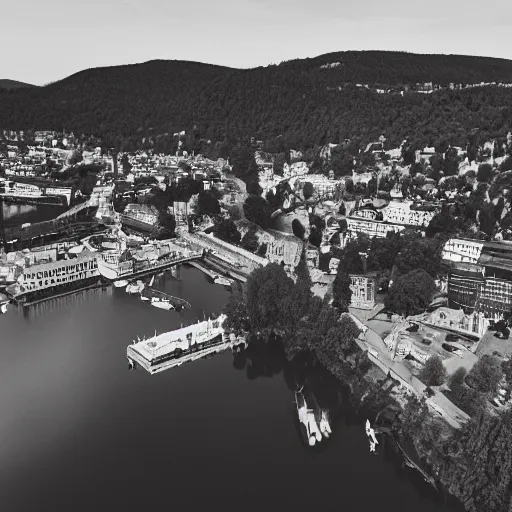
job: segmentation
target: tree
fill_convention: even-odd
[[[350,306],[352,294],[351,285],[351,280],[348,271],[346,261],[342,260],[338,267],[337,274],[333,283],[333,305],[343,311],[348,311],[348,307]]]
[[[491,165],[487,163],[483,163],[479,165],[477,173],[477,178],[478,182],[484,182],[488,183],[492,180],[493,174],[493,170],[492,165]]]
[[[303,240],[305,233],[305,229],[301,222],[297,219],[292,220],[292,230],[294,235],[298,238],[302,240]]]
[[[197,207],[197,215],[219,215],[221,210],[219,202],[210,192],[206,191],[202,191],[198,194]]]
[[[250,177],[247,182],[246,187],[247,192],[248,194],[260,196],[262,194],[263,190],[260,185],[258,181]]]
[[[213,231],[215,235],[220,239],[228,243],[236,245],[240,243],[241,235],[236,226],[234,222],[230,219],[224,219],[217,223],[214,227]]]
[[[252,272],[247,281],[247,305],[251,328],[256,331],[269,330],[280,330],[285,328],[287,320],[283,314],[284,306],[292,290],[294,283],[286,274],[283,268],[279,264],[270,263],[264,267],[259,268]]]
[[[389,291],[384,301],[386,308],[397,313],[407,316],[423,312],[431,301],[436,288],[434,280],[424,269],[417,269],[398,277],[394,282]]]
[[[256,228],[250,228],[241,239],[241,247],[253,253],[257,251],[259,245],[259,241],[256,232]]]
[[[412,238],[404,244],[396,258],[396,268],[400,274],[405,274],[416,269],[422,269],[429,273],[434,278],[436,278],[441,268],[441,260],[443,244],[443,240],[428,238]]]
[[[305,182],[303,188],[302,192],[303,192],[304,199],[307,200],[312,197],[312,196],[314,192],[314,188],[311,182]]]
[[[459,367],[455,372],[449,379],[449,386],[452,392],[456,392],[456,391],[461,389],[464,385],[465,379],[467,374],[467,370],[463,367]]]
[[[443,365],[441,359],[436,355],[432,355],[426,362],[419,375],[419,379],[428,386],[440,386],[445,382],[446,378],[446,370]]]
[[[310,232],[310,234],[308,240],[311,244],[319,248],[322,242],[322,232],[314,226],[313,226]]]
[[[246,200],[243,206],[244,212],[246,219],[258,225],[263,229],[270,227],[271,221],[271,209],[269,204],[263,197],[254,195],[249,195]]]
[[[175,217],[172,215],[164,211],[160,211],[158,215],[158,223],[161,228],[165,231],[165,238],[169,238],[175,234],[175,230],[176,226]]]
[[[267,249],[267,245],[264,241],[259,247],[256,253],[257,255],[261,257],[265,257]]]
[[[499,383],[503,375],[500,360],[493,356],[487,355],[483,355],[475,364],[466,377],[466,383],[478,391],[485,393],[495,394],[497,391]]]
[[[233,286],[232,292],[226,304],[223,309],[223,311],[227,316],[224,326],[227,332],[233,332],[237,335],[241,335],[250,330],[249,316],[247,306],[247,301],[245,293],[241,286],[237,281]]]

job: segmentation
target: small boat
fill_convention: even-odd
[[[8,302],[3,302],[1,303],[0,304],[0,313],[5,314],[7,312],[8,308]]]
[[[221,276],[217,276],[214,280],[214,283],[226,286],[231,286],[232,282],[226,278],[225,278]]]
[[[322,410],[319,424],[319,428],[324,437],[328,438],[332,432],[328,418],[328,416],[327,411],[323,410]]]
[[[175,309],[175,308],[172,303],[168,300],[159,298],[160,297],[153,297],[149,300],[151,301],[151,305],[158,308],[168,310]]]
[[[138,280],[134,283],[129,283],[126,288],[126,292],[130,294],[134,294],[141,293],[145,287],[144,281]]]
[[[119,281],[114,281],[114,287],[118,288],[122,288],[127,286],[128,285],[128,281],[126,280],[117,280]]]
[[[322,435],[315,418],[314,409],[308,409],[305,399],[302,393],[296,391],[296,401],[299,420],[305,427],[307,439],[310,446],[314,446],[318,442],[322,441]]]
[[[370,423],[370,422],[367,418],[366,425],[366,433],[369,438],[370,444],[370,452],[375,454],[376,448],[377,443],[378,445],[378,441],[375,436],[375,432],[373,428],[371,428]]]

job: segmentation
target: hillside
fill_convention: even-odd
[[[9,90],[24,88],[29,88],[36,87],[36,86],[22,82],[17,81],[8,79],[0,79],[0,89]]]
[[[187,130],[187,148],[205,152],[205,140],[235,142],[245,137],[254,136],[276,150],[287,147],[304,149],[349,138],[365,142],[374,140],[383,132],[391,145],[398,144],[406,137],[431,146],[442,138],[459,145],[464,144],[469,132],[478,126],[482,137],[501,136],[512,127],[512,89],[492,87],[453,91],[446,89],[429,95],[415,94],[381,94],[348,85],[357,83],[397,85],[431,82],[440,84],[494,82],[512,83],[512,61],[479,57],[424,55],[380,51],[376,52],[344,52],[285,62],[279,65],[242,70],[185,61],[152,61],[140,64],[86,70],[44,87],[0,91],[0,128],[17,129],[65,129],[101,136],[107,144],[130,150],[141,146],[143,138],[151,137],[163,151],[176,148],[172,133]],[[333,63],[340,63],[328,68],[321,67]]]

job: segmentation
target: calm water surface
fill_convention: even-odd
[[[11,204],[7,204],[0,200],[0,204],[5,225],[9,227],[12,226],[17,226],[26,223],[32,223],[45,221],[54,219],[66,210],[65,206],[42,205]]]
[[[138,335],[167,331],[212,313],[219,313],[229,293],[195,269],[183,266],[179,282],[166,273],[155,285],[190,301],[194,310],[178,313],[158,310],[119,289],[90,291],[45,303],[25,311],[13,307],[0,318],[0,506],[1,512],[148,510],[284,510],[305,511],[318,510],[432,512],[451,510],[438,495],[412,473],[402,468],[390,454],[370,455],[363,423],[348,409],[333,422],[334,435],[320,451],[304,447],[298,432],[292,387],[272,355],[246,362],[228,352],[151,376],[142,370],[128,372],[125,347]]]

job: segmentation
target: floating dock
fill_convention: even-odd
[[[210,319],[182,328],[145,339],[139,340],[127,347],[127,357],[130,367],[140,366],[151,374],[155,374],[170,368],[220,352],[240,346],[247,346],[244,338],[228,335],[224,332],[223,325],[226,315],[221,315],[215,319]]]

